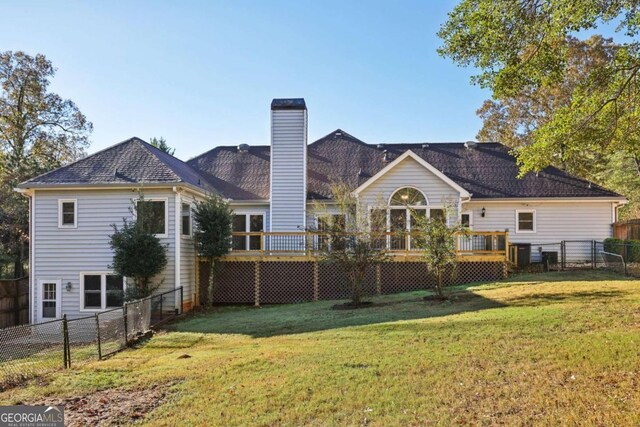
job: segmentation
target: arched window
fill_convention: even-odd
[[[427,200],[422,192],[414,188],[408,187],[397,189],[391,197],[389,205],[392,206],[427,206]]]

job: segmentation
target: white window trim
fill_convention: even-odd
[[[473,211],[471,210],[464,210],[460,211],[460,223],[462,223],[462,215],[469,215],[469,227],[467,227],[471,230],[473,230]]]
[[[62,281],[59,279],[50,280],[44,279],[40,279],[36,282],[38,283],[38,288],[37,292],[39,305],[38,306],[38,321],[42,322],[52,320],[54,319],[49,318],[43,318],[43,309],[42,304],[44,299],[43,288],[44,283],[52,283],[56,285],[56,319],[62,318],[61,296],[62,292]]]
[[[106,307],[106,275],[118,275],[112,271],[89,271],[87,272],[82,272],[79,274],[80,292],[80,312],[100,312],[115,308],[119,307]],[[101,308],[84,308],[84,275],[101,275]],[[127,281],[125,277],[123,277],[123,291],[125,291],[127,286]]]
[[[262,216],[263,228],[263,233],[266,228],[266,213],[263,211],[233,211],[233,215],[246,215],[245,222],[245,228],[244,232],[249,234],[250,226],[250,216],[254,215],[255,216]],[[245,251],[249,251],[250,243],[250,236],[245,236],[245,243],[246,247]],[[261,245],[263,251],[265,244],[265,239],[262,239]],[[229,250],[233,252],[233,247]]]
[[[77,220],[78,222],[77,213],[77,199],[58,199],[58,228],[65,229],[73,229],[77,228]],[[63,203],[74,203],[74,223],[71,225],[67,224],[63,224],[63,211],[62,207]]]
[[[187,203],[183,201],[180,205],[180,220],[179,229],[181,238],[192,238],[193,236],[193,203]],[[190,221],[189,230],[189,234],[183,234],[182,225],[183,214],[182,209],[182,205],[188,205],[189,207],[189,223]]]
[[[533,234],[537,232],[537,226],[536,209],[517,209],[515,212],[515,225],[516,233],[521,234]],[[519,225],[519,213],[533,213],[533,230],[520,230]]]
[[[149,197],[151,198],[144,197],[144,201],[152,202],[155,201],[161,201],[165,203],[165,234],[155,234],[155,237],[160,238],[168,238],[169,234],[169,203],[167,197]],[[137,204],[140,199],[140,197],[133,200]],[[134,218],[136,217],[136,213],[134,209]]]

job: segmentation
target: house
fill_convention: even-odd
[[[146,201],[155,205],[157,234],[168,249],[169,262],[161,278],[161,291],[184,286],[184,303],[187,308],[197,300],[195,283],[198,269],[192,236],[191,208],[212,191],[228,198],[235,212],[233,256],[251,255],[261,257],[283,252],[293,256],[307,253],[309,243],[304,231],[336,218],[319,218],[313,202],[331,200],[331,183],[345,182],[372,213],[384,215],[389,232],[411,230],[412,220],[407,204],[429,217],[442,216],[445,204],[452,204],[456,211],[448,221],[461,221],[478,236],[467,243],[469,255],[500,256],[486,261],[504,261],[510,243],[545,245],[565,240],[602,240],[611,236],[618,208],[627,201],[622,196],[584,180],[569,175],[553,167],[518,178],[518,167],[508,148],[498,143],[446,143],[368,144],[339,129],[308,145],[307,140],[307,109],[304,99],[274,99],[271,105],[271,144],[263,146],[219,146],[185,163],[134,137],[76,162],[21,183],[17,189],[30,199],[31,319],[35,322],[65,315],[76,317],[121,304],[116,296],[127,283],[109,269],[113,254],[108,244],[113,225],[132,215],[131,208],[142,188]],[[388,238],[389,249],[409,253],[411,240]],[[540,251],[532,251],[531,257],[538,257]]]

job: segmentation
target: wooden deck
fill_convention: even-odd
[[[273,261],[300,262],[318,259],[323,251],[331,245],[330,237],[327,233],[311,232],[239,232],[232,234],[232,249],[229,254],[223,257],[223,261]],[[491,261],[496,262],[508,260],[508,232],[471,232],[467,235],[458,235],[455,239],[455,249],[459,262],[476,262]],[[419,235],[407,233],[385,233],[380,238],[380,249],[386,251],[392,261],[404,262],[411,261],[420,261],[422,257],[422,252],[415,243],[416,239],[420,239]]]

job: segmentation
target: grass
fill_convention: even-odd
[[[126,350],[113,358],[52,375],[46,385],[36,381],[0,394],[0,405],[28,402],[50,396],[69,397],[109,388],[137,389],[172,382],[172,396],[141,422],[150,425],[449,425],[453,424],[618,425],[640,424],[640,282],[605,273],[583,272],[514,277],[508,281],[453,288],[455,299],[451,303],[423,302],[421,292],[375,298],[378,307],[349,311],[331,311],[332,301],[261,308],[229,307],[188,317],[134,350]]]

